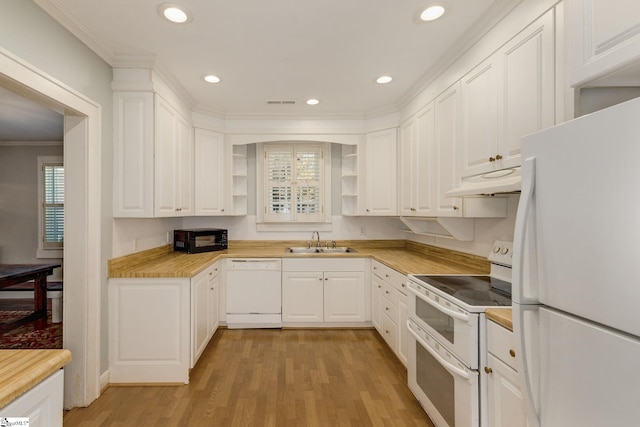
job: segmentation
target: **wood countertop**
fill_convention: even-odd
[[[286,251],[286,247],[306,246],[306,242],[294,241],[244,241],[230,242],[228,250],[198,254],[189,254],[173,252],[171,244],[109,260],[109,278],[189,278],[195,276],[216,260],[226,258],[355,258],[370,257],[404,274],[488,274],[490,269],[489,261],[483,257],[402,240],[389,241],[338,241],[337,246],[346,246],[356,249],[358,253],[322,254],[293,254]]]
[[[71,361],[71,351],[66,350],[0,350],[0,408],[4,407]]]
[[[493,308],[487,310],[485,314],[486,314],[487,319],[491,320],[512,331],[513,331],[512,314],[512,308]]]

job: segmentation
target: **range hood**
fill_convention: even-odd
[[[503,169],[469,177],[463,178],[460,186],[448,191],[443,194],[447,197],[455,197],[468,196],[487,195],[520,192],[521,188],[521,167],[515,167]]]

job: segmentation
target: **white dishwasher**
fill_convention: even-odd
[[[269,258],[255,259],[227,259],[226,269],[227,273],[226,291],[227,299],[227,325],[229,329],[250,328],[278,328],[282,327],[281,266],[281,259]]]

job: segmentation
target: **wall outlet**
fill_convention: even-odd
[[[166,234],[166,243],[171,243],[171,235],[169,231],[167,231]]]
[[[360,227],[360,236],[365,236],[366,234],[366,227],[362,225]]]

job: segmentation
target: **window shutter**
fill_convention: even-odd
[[[309,222],[322,221],[322,151],[321,147],[312,146],[308,147],[301,147],[296,150],[296,183],[295,187],[296,195],[296,219],[299,221]]]
[[[272,221],[279,221],[286,220],[291,217],[292,201],[292,184],[293,170],[292,166],[293,152],[292,148],[282,147],[269,147],[265,153],[266,173],[266,197],[265,220]]]
[[[62,248],[64,240],[64,167],[59,164],[43,164],[44,184],[43,227],[43,248],[49,249]]]
[[[296,144],[288,145],[271,145],[265,146],[265,207],[264,222],[319,222],[323,221],[323,147],[315,145]]]

